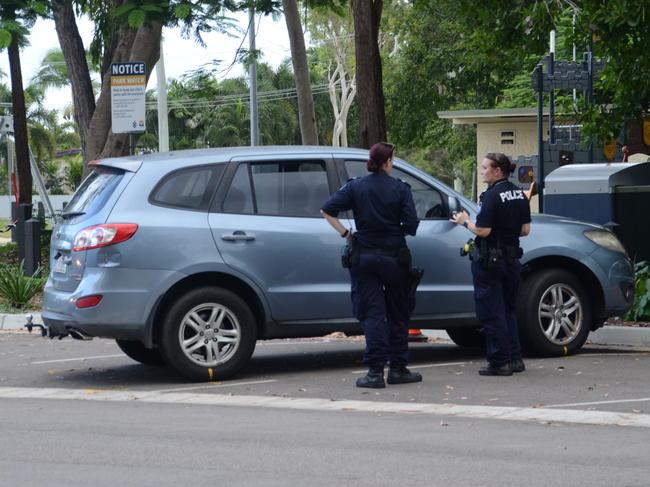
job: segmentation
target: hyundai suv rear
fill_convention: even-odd
[[[350,178],[364,174],[367,151],[321,147],[258,147],[183,151],[103,160],[94,164],[93,171],[78,189],[54,230],[51,245],[51,272],[45,288],[43,317],[49,336],[112,337],[129,357],[146,364],[165,363],[193,380],[225,379],[234,375],[247,363],[258,339],[323,335],[335,331],[361,333],[361,327],[351,314],[349,274],[340,265],[341,240],[320,216],[319,209],[328,196]],[[589,332],[601,325],[606,318],[627,311],[633,297],[633,266],[615,236],[603,227],[542,215],[534,216],[531,236],[522,240],[525,251],[523,280],[518,309],[522,341],[534,354],[553,355],[575,352],[583,345]],[[416,237],[407,239],[416,265],[426,270],[419,288],[411,326],[445,329],[458,345],[476,345],[482,338],[475,315],[469,262],[457,253],[470,234],[449,221],[450,212],[464,208],[475,217],[476,205],[435,179],[402,161],[396,161],[391,174],[410,183],[421,223]],[[352,214],[341,217],[352,227]]]

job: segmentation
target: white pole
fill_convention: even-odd
[[[165,68],[164,65],[163,42],[161,37],[160,48],[160,56],[156,66],[157,80],[157,90],[158,94],[157,99],[158,125],[159,152],[169,152],[169,146],[168,113],[166,82]]]
[[[556,34],[555,30],[552,30],[550,33],[550,52],[554,54],[555,54],[556,50]]]
[[[255,33],[255,10],[251,7],[249,10],[249,49],[251,56],[249,71],[250,83],[249,82],[250,96],[250,124],[251,146],[255,146],[259,145],[258,103],[257,96],[257,63],[256,56]]]
[[[575,62],[576,60],[576,46],[575,41],[572,46],[572,61]],[[576,11],[574,8],[572,21],[573,31],[575,34],[576,15]],[[576,93],[576,89],[574,87],[573,92],[573,102],[575,106],[577,97]]]

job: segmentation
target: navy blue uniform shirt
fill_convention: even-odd
[[[481,228],[492,228],[491,233],[486,239],[490,248],[509,246],[519,247],[519,238],[522,225],[531,222],[529,202],[522,190],[508,180],[504,179],[496,182],[482,193],[479,202],[479,212],[477,216],[475,226]],[[477,237],[476,242],[480,243],[481,239]]]
[[[330,197],[321,209],[327,214],[336,217],[340,211],[353,210],[356,229],[355,235],[361,246],[373,248],[398,249],[406,245],[404,235],[415,235],[419,222],[410,188],[407,184],[390,176],[381,170],[361,178],[351,180]]]

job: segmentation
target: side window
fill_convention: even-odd
[[[253,201],[248,169],[248,164],[240,164],[231,183],[223,203],[223,211],[227,213],[246,214],[253,214]]]
[[[417,213],[418,218],[422,220],[429,219],[445,219],[449,218],[448,212],[441,193],[437,190],[429,186],[418,179],[398,169],[394,168],[391,172],[391,176],[398,178],[410,185]]]
[[[345,166],[348,178],[353,178],[362,177],[370,174],[367,169],[367,165],[365,161],[345,161]]]
[[[419,220],[434,219],[447,219],[449,216],[442,194],[437,190],[416,178],[394,167],[390,174],[393,177],[398,178],[410,185]],[[345,167],[349,178],[362,177],[368,174],[365,161],[345,161]]]
[[[208,206],[218,178],[223,170],[224,165],[214,165],[212,166],[202,166],[178,170],[167,175],[159,182],[151,193],[150,200],[152,204],[188,209],[201,210],[206,210]]]
[[[320,208],[329,196],[329,189],[325,161],[295,161],[260,163],[251,164],[252,181],[255,197],[257,213],[267,215],[306,217],[320,217]]]

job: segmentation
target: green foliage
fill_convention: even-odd
[[[471,126],[463,126],[453,127],[449,121],[443,120],[437,120],[429,125],[426,138],[437,141],[425,148],[414,148],[402,150],[398,147],[399,155],[412,164],[439,179],[452,188],[457,177],[461,180],[466,196],[470,196],[475,157],[475,128]]]
[[[40,266],[33,276],[25,276],[22,262],[20,265],[10,265],[6,264],[0,265],[0,295],[13,307],[21,309],[26,307],[34,296],[41,291],[44,284],[44,280]]]
[[[0,49],[8,47],[11,43],[12,37],[11,33],[7,30],[3,29],[0,29]]]
[[[485,46],[495,52],[501,49],[505,59],[514,49],[541,56],[547,52],[548,32],[552,29],[557,29],[563,39],[564,52],[558,52],[558,58],[569,59],[568,46],[574,43],[579,53],[587,50],[589,42],[593,41],[594,58],[607,61],[595,82],[594,105],[589,105],[583,100],[577,107],[583,134],[594,140],[606,140],[618,135],[624,123],[637,118],[650,111],[650,85],[647,74],[650,70],[650,57],[646,54],[650,39],[650,0],[639,0],[632,2],[625,0],[584,0],[580,2],[549,0],[510,3],[499,0],[485,0],[478,2],[471,0],[460,0],[459,4],[467,23],[483,33]],[[576,16],[575,31],[571,25],[574,12]]]
[[[632,308],[625,318],[632,321],[646,320],[650,320],[650,265],[647,261],[636,262],[634,269],[635,273],[635,296],[634,303]]]
[[[43,162],[39,165],[45,185],[49,193],[55,195],[64,194],[63,187],[65,181],[60,172],[60,166],[58,162],[54,160],[48,160]]]
[[[73,191],[78,187],[81,182],[82,177],[83,173],[83,161],[80,156],[76,156],[78,157],[73,158],[68,161],[68,166],[65,170],[65,178],[66,182]]]

